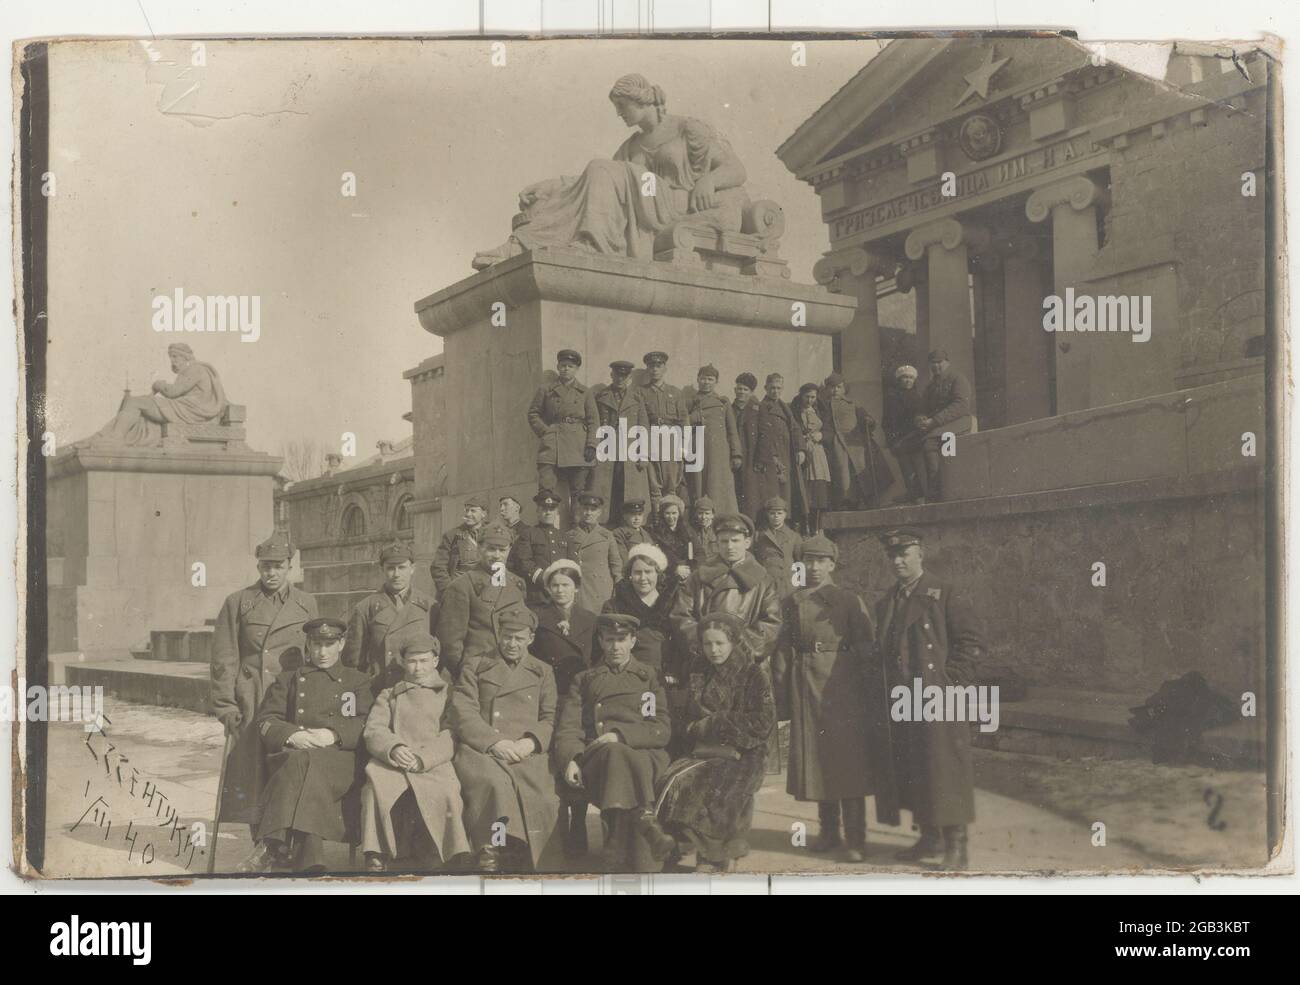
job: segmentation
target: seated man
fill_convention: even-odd
[[[459,782],[452,764],[454,745],[446,714],[451,680],[438,666],[439,642],[426,633],[409,636],[401,647],[402,680],[379,694],[365,722],[364,741],[371,758],[365,767],[366,783],[361,796],[362,845],[368,872],[383,872],[391,861],[408,855],[418,858],[424,868],[434,869],[471,850],[462,821],[463,807]]]
[[[324,872],[323,841],[347,841],[344,799],[360,786],[364,753],[361,747],[362,730],[373,699],[367,675],[339,662],[347,627],[340,619],[316,618],[304,624],[308,663],[299,669],[282,672],[267,691],[254,722],[267,756],[267,767],[271,775],[259,804],[260,818],[255,829],[256,848],[236,871],[257,872],[266,870],[282,852],[292,857],[296,871]]]
[[[451,699],[451,727],[458,746],[452,762],[461,784],[466,829],[482,872],[537,869],[557,828],[559,803],[545,753],[550,745],[555,720],[556,690],[552,668],[529,653],[537,624],[537,617],[521,603],[495,615],[497,653],[466,657]]]
[[[92,443],[121,444],[137,446],[157,444],[162,435],[161,425],[165,423],[201,423],[219,418],[228,403],[218,372],[209,364],[197,361],[191,347],[185,343],[173,343],[167,347],[170,365],[177,378],[171,384],[157,379],[152,383],[150,396],[125,396],[114,419],[88,441]]]
[[[640,620],[630,615],[604,612],[597,619],[597,637],[604,660],[575,677],[561,705],[554,752],[556,765],[569,787],[585,789],[588,801],[601,809],[605,832],[605,864],[610,871],[651,871],[677,848],[675,841],[660,828],[654,813],[656,783],[671,761],[666,749],[670,735],[667,697],[656,671],[631,657]]]

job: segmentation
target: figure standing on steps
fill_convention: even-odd
[[[974,685],[978,663],[986,649],[980,622],[964,593],[924,571],[924,548],[920,531],[902,527],[880,536],[898,584],[875,605],[884,673],[890,694],[897,685],[906,686],[910,704],[914,688]],[[900,860],[916,863],[941,856],[944,870],[961,871],[968,867],[967,827],[975,817],[969,715],[958,721],[890,721],[890,735],[901,806],[910,811],[922,834],[918,843],[900,855]]]
[[[787,789],[798,801],[817,801],[820,831],[809,847],[818,853],[846,848],[846,861],[864,862],[866,846],[866,796],[876,795],[878,819],[897,824],[893,770],[889,754],[888,695],[885,690],[872,621],[858,595],[832,582],[839,551],[826,537],[817,535],[802,543],[802,556],[807,572],[808,586],[797,590],[783,602],[781,633],[773,660],[773,679],[779,718],[791,721]]]

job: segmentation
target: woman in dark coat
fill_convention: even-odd
[[[670,572],[680,581],[689,575],[692,565],[692,548],[691,533],[685,515],[685,502],[675,495],[665,495],[659,500],[658,510],[651,531],[655,543],[668,558]]]
[[[619,613],[634,616],[640,621],[632,657],[656,670],[669,689],[680,681],[679,651],[676,634],[670,616],[680,583],[669,569],[668,559],[663,551],[653,545],[637,545],[630,549],[624,577],[615,586],[613,597],[605,602],[602,608],[602,613]]]
[[[908,493],[908,500],[914,502],[925,497],[923,478],[925,473],[924,458],[921,446],[922,435],[916,429],[916,419],[925,415],[921,393],[916,388],[917,370],[909,365],[901,365],[895,371],[895,384],[886,390],[884,398],[883,429],[887,448],[896,459]]]
[[[561,696],[567,693],[574,676],[591,666],[597,615],[575,603],[582,572],[576,561],[559,559],[547,567],[541,578],[549,601],[535,609],[539,624],[531,651],[534,656],[551,666],[556,678],[557,691]],[[585,854],[588,847],[586,824],[588,803],[581,793],[560,782],[556,787],[560,800],[560,826],[563,834],[565,855],[573,857]]]
[[[687,694],[674,720],[674,731],[684,736],[689,752],[671,765],[660,786],[656,812],[664,829],[697,854],[697,872],[730,871],[736,859],[748,853],[747,837],[752,823],[753,799],[763,781],[767,742],[777,723],[772,690],[764,669],[746,658],[737,644],[744,633],[744,623],[731,613],[719,612],[704,616],[698,627],[701,653],[691,668]]]
[[[814,383],[806,383],[800,389],[792,410],[801,434],[801,451],[797,454],[805,497],[803,522],[805,534],[811,536],[820,530],[820,513],[830,507],[831,471],[825,449],[823,421],[818,411],[818,386]]]

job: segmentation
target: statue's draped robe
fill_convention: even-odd
[[[731,155],[730,145],[712,127],[698,119],[666,116],[649,138],[639,131],[624,142],[611,160],[592,160],[578,178],[566,176],[536,186],[540,197],[522,206],[513,234],[524,249],[574,244],[582,245],[599,253],[653,260],[654,236],[689,215],[691,224],[736,232],[741,226],[741,213],[749,200],[742,186],[716,192],[719,206],[697,213],[688,213],[689,194],[701,177],[713,170],[718,161]],[[648,174],[654,174],[653,194],[649,194]]]
[[[126,398],[118,417],[89,440],[104,440],[134,446],[156,445],[161,439],[161,424],[147,418],[134,407],[130,411],[134,418],[122,429],[119,424],[123,413],[132,401],[153,401],[162,417],[169,422],[192,424],[218,419],[229,403],[218,373],[209,363],[192,361],[177,374],[176,380],[168,388],[183,391],[177,396],[171,397],[163,393],[154,393],[150,397]]]

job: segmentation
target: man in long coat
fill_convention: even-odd
[[[253,723],[266,690],[279,672],[301,666],[305,641],[303,625],[317,616],[316,599],[288,584],[292,549],[285,535],[274,534],[255,549],[259,581],[228,596],[216,620],[210,663],[210,702],[213,715],[221,721],[227,736],[236,739],[227,761],[221,801],[221,820],[256,825],[258,797],[265,782],[265,765],[260,740]]]
[[[638,390],[651,426],[686,427],[688,415],[685,396],[681,390],[665,381],[669,356],[661,350],[645,353],[643,359],[650,380]],[[674,459],[649,463],[655,474],[660,495],[673,495],[686,499],[687,491],[683,463]],[[657,509],[658,501],[652,501],[652,511]]]
[[[980,620],[965,594],[923,570],[924,550],[920,531],[904,527],[881,536],[897,580],[895,588],[875,604],[884,671],[892,697],[894,687],[905,686],[910,706],[915,688],[973,685],[978,662],[986,650]],[[967,826],[975,817],[969,721],[900,721],[891,706],[891,741],[902,807],[910,810],[922,833],[918,843],[899,857],[908,861],[920,861],[943,854],[943,867],[961,871],[968,865]]]
[[[659,498],[658,478],[648,461],[603,460],[596,454],[600,441],[599,431],[593,431],[588,438],[588,450],[595,460],[590,471],[587,488],[604,499],[607,506],[607,527],[612,528],[622,524],[624,504],[630,500]],[[594,413],[598,421],[598,428],[612,427],[616,442],[621,429],[631,435],[633,427],[643,428],[648,436],[649,419],[638,389],[630,385],[633,363],[623,360],[611,362],[611,383],[590,389],[587,395],[588,416]]]
[[[873,435],[877,423],[860,405],[846,397],[843,376],[833,372],[824,382],[823,438],[830,466],[832,508],[844,510],[875,508],[893,482],[893,474]]]
[[[898,824],[889,742],[888,707],[871,618],[858,595],[832,583],[838,550],[826,537],[817,534],[802,545],[809,584],[784,600],[782,628],[773,660],[773,681],[780,718],[791,720],[787,791],[798,800],[818,802],[819,834],[809,847],[816,852],[832,851],[847,842],[848,862],[864,861],[866,838],[866,796],[876,794],[878,819]]]
[[[943,435],[948,432],[958,435],[969,434],[974,428],[974,398],[970,384],[964,376],[952,370],[946,350],[936,349],[929,353],[930,378],[922,400],[924,416],[918,419],[917,428],[923,434],[922,447],[926,468],[926,498],[931,501],[940,501],[943,497],[940,469],[942,455]]]
[[[581,355],[573,349],[562,349],[557,355],[557,379],[544,385],[537,390],[527,413],[528,424],[539,441],[537,456],[538,488],[557,491],[572,513],[572,498],[587,487],[591,462],[586,449],[594,446],[594,437],[598,422],[587,400],[588,388],[575,378],[582,361]]]
[[[493,615],[525,601],[526,587],[522,579],[504,566],[510,550],[508,533],[493,526],[483,537],[481,543],[481,559],[476,567],[460,576],[449,585],[441,604],[435,634],[440,642],[441,662],[453,676],[457,675],[465,657],[493,653],[496,648]]]
[[[637,841],[644,838],[654,862],[661,862],[676,848],[674,840],[660,828],[653,812],[657,782],[669,765],[668,745],[671,731],[665,688],[654,670],[632,658],[638,619],[626,614],[604,613],[597,617],[597,633],[603,657],[592,667],[576,675],[560,704],[554,750],[555,768],[571,788],[584,791],[587,799],[601,810],[606,834],[605,864],[610,871],[637,871],[649,867],[637,858]]]
[[[599,612],[606,600],[612,596],[614,585],[622,577],[622,561],[617,542],[612,533],[599,523],[604,501],[599,494],[587,492],[579,496],[580,522],[567,534],[568,548],[565,556],[578,562],[583,575],[576,604],[593,612]]]
[[[450,677],[438,668],[439,641],[425,633],[406,637],[400,652],[403,679],[379,694],[367,717],[363,737],[370,759],[365,766],[366,782],[361,799],[362,846],[368,871],[385,871],[388,860],[419,853],[416,846],[429,842],[442,865],[471,849],[462,819],[463,807],[459,781],[452,765],[454,744],[448,721],[447,704],[451,690]]]
[[[521,603],[499,614],[497,621],[497,653],[468,658],[452,697],[452,729],[458,744],[453,764],[461,783],[466,828],[481,871],[490,872],[512,869],[526,858],[535,870],[549,852],[558,821],[559,802],[547,754],[555,725],[557,694],[552,669],[527,651],[534,638],[537,617]]]
[[[772,578],[749,551],[753,541],[754,527],[748,516],[733,514],[719,516],[714,523],[718,539],[718,555],[700,564],[690,575],[676,597],[671,618],[681,640],[695,641],[699,619],[704,615],[717,611],[731,612],[743,619],[746,628],[743,642],[747,656],[757,664],[767,660],[774,648],[780,627],[780,593]]]
[[[762,502],[760,478],[750,466],[756,451],[759,400],[754,396],[758,381],[753,374],[746,372],[736,376],[734,388],[735,400],[733,407],[740,442],[742,462],[734,478],[738,510],[756,520]]]
[[[789,515],[788,504],[781,497],[774,497],[765,502],[750,552],[773,578],[783,599],[794,591],[794,562],[802,560],[803,537],[786,522]]]
[[[479,541],[487,516],[486,501],[480,496],[472,496],[464,503],[464,514],[462,522],[442,536],[431,565],[431,573],[438,597],[442,596],[453,579],[475,567],[479,560]]]
[[[508,568],[523,579],[527,586],[527,600],[530,605],[545,604],[546,598],[542,578],[543,573],[554,561],[564,558],[568,547],[568,537],[560,527],[560,497],[551,489],[541,489],[533,498],[537,511],[537,524],[524,527],[514,541],[508,557]]]
[[[413,586],[414,552],[411,545],[395,541],[382,548],[379,555],[379,564],[384,574],[384,586],[354,606],[348,626],[348,633],[342,656],[343,665],[357,668],[372,678],[376,693],[400,679],[400,653],[403,640],[411,635],[428,635],[436,624],[438,610],[433,598]]]
[[[711,364],[700,368],[697,378],[697,392],[687,403],[689,425],[704,428],[704,439],[697,453],[702,455],[702,469],[687,473],[687,482],[692,501],[708,495],[720,513],[733,513],[737,511],[734,474],[743,462],[743,452],[732,406],[728,398],[715,392],[719,371]]]
[[[765,395],[758,405],[753,452],[745,468],[757,478],[756,506],[775,497],[783,498],[788,504],[794,504],[795,486],[799,481],[798,458],[802,443],[802,433],[789,406],[781,397],[784,381],[780,374],[774,373],[768,376],[765,383]]]
[[[369,677],[357,670],[344,666],[340,659],[347,627],[340,619],[318,618],[304,624],[309,661],[298,669],[282,672],[267,692],[254,724],[266,753],[269,776],[255,833],[256,847],[238,871],[260,872],[288,853],[297,872],[324,872],[323,841],[347,841],[357,827],[357,802],[346,802],[361,786],[365,753],[360,739],[372,700]]]

